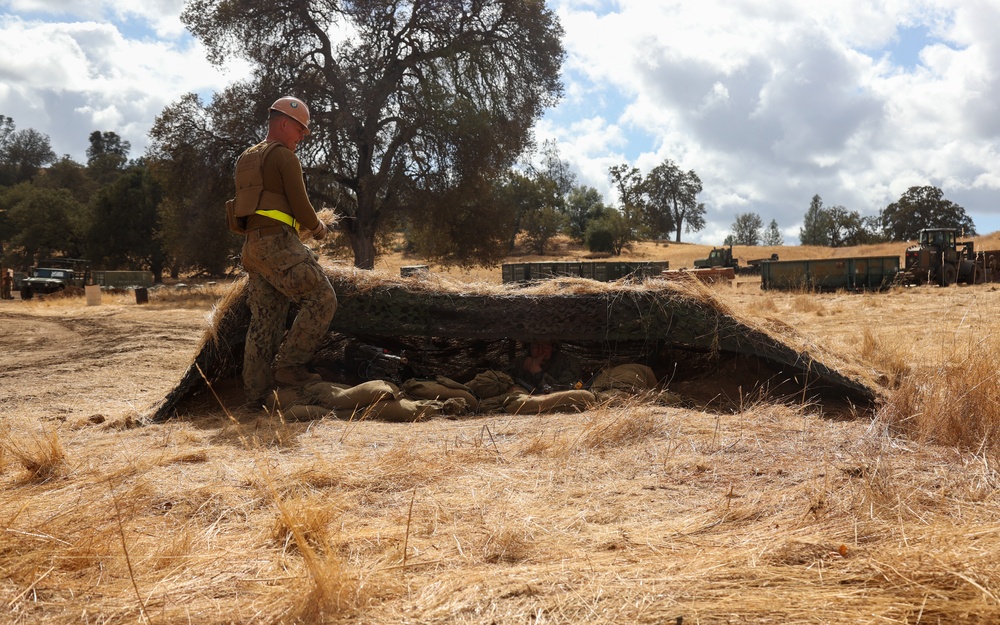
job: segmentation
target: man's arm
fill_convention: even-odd
[[[292,211],[292,216],[299,222],[301,231],[309,231],[316,239],[322,239],[326,233],[326,228],[319,220],[307,194],[301,165],[297,157],[289,151],[284,150],[284,159],[279,168],[280,173],[286,198]],[[281,152],[280,146],[277,150]]]

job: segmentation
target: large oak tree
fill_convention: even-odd
[[[944,198],[942,190],[932,186],[915,186],[909,188],[900,198],[881,211],[880,218],[882,227],[889,240],[898,241],[916,240],[922,228],[955,228],[963,231],[967,235],[975,235],[976,231],[974,223],[963,207]]]
[[[204,44],[212,62],[221,63],[235,57],[248,61],[254,71],[251,79],[232,85],[214,98],[215,132],[223,143],[241,137],[245,146],[257,139],[270,102],[283,94],[303,98],[313,111],[312,137],[299,148],[314,202],[333,207],[343,216],[357,267],[372,268],[376,255],[375,241],[381,229],[408,221],[448,218],[447,200],[472,213],[478,200],[489,204],[492,185],[530,143],[533,123],[561,96],[562,28],[543,0],[190,0],[181,19]],[[464,218],[465,227],[445,229],[454,239],[476,238],[486,222]],[[491,261],[497,256],[489,249],[470,250]]]
[[[681,242],[682,228],[688,232],[701,230],[705,225],[705,205],[697,202],[697,195],[703,191],[701,180],[693,170],[684,171],[675,163],[668,159],[651,171],[645,178],[644,185],[647,198],[646,207],[646,223],[651,235],[657,238],[667,236],[673,231],[676,242]]]

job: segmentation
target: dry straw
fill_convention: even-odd
[[[80,419],[74,427],[35,413],[0,417],[0,622],[50,625],[76,623],[678,623],[992,623],[1000,621],[1000,529],[995,462],[995,373],[1000,349],[992,337],[992,313],[1000,296],[976,286],[975,290],[889,293],[883,305],[865,307],[870,338],[857,325],[835,334],[853,304],[839,304],[838,294],[819,296],[828,314],[793,309],[786,295],[728,295],[722,305],[761,327],[838,359],[832,339],[859,350],[859,369],[898,378],[877,418],[827,419],[817,405],[773,402],[750,392],[731,411],[695,410],[638,400],[579,413],[396,424],[367,420],[288,423],[277,413],[235,422],[219,414],[124,430]],[[909,343],[893,340],[890,320],[913,308],[917,301],[925,317],[953,320],[946,337],[909,326]],[[37,478],[20,460],[52,468]],[[959,302],[971,292],[983,299],[975,307]],[[908,363],[889,374],[880,363]],[[122,418],[108,409],[109,423]]]

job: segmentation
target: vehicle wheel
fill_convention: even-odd
[[[20,295],[22,300],[29,300],[32,298],[32,294],[31,290],[23,286],[20,291]]]
[[[942,270],[942,275],[941,286],[945,287],[953,285],[955,283],[957,276],[957,271],[954,265],[945,265]]]

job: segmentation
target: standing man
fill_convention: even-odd
[[[332,286],[311,251],[303,245],[296,230],[321,241],[327,234],[326,226],[319,220],[308,198],[300,162],[294,150],[309,132],[310,114],[305,102],[293,97],[281,97],[269,108],[267,139],[241,153],[236,166],[236,207],[246,215],[246,238],[242,252],[242,263],[249,276],[249,303],[251,319],[246,341],[243,372],[244,389],[249,406],[258,407],[274,385],[297,386],[322,379],[307,367],[327,330],[337,307],[337,298]],[[298,305],[299,311],[286,335],[284,331],[291,301]]]
[[[13,283],[13,278],[10,270],[4,270],[0,279],[0,299],[13,299],[12,291]]]

